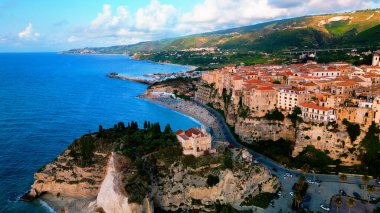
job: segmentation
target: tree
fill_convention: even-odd
[[[363,149],[361,153],[361,159],[364,165],[364,166],[368,167],[368,174],[371,175],[375,176],[379,176],[380,172],[380,140],[378,134],[380,131],[376,124],[373,122],[371,126],[370,126],[366,135],[361,142],[360,145]]]
[[[302,117],[301,119],[299,115],[303,114],[302,113],[301,108],[297,106],[295,106],[292,111],[292,113],[287,116],[291,119],[291,120],[293,124],[294,125],[295,125],[297,121],[302,121]]]
[[[79,139],[79,154],[81,158],[81,166],[85,166],[84,167],[88,166],[92,163],[92,159],[94,155],[95,146],[95,142],[92,136],[84,136]]]
[[[352,123],[350,122],[346,119],[345,118],[342,122],[346,127],[346,131],[348,132],[351,142],[354,142],[360,134],[361,133],[360,126],[360,125],[356,123]]]
[[[339,212],[339,209],[342,205],[343,204],[342,199],[340,196],[336,196],[338,197],[335,197],[334,202],[337,208],[337,212]]]
[[[144,121],[144,129],[147,129],[148,127],[148,125],[147,121]]]
[[[169,134],[173,132],[172,131],[170,124],[167,124],[165,127],[164,132],[165,134]]]
[[[349,208],[349,213],[351,213],[351,209],[355,206],[355,200],[353,198],[349,198],[347,201],[347,205]]]
[[[301,167],[301,171],[305,173],[308,173],[310,169],[310,165],[306,163]]]
[[[339,178],[340,182],[346,182],[347,180],[347,176],[344,174],[340,175]],[[341,188],[342,190],[342,185]]]
[[[266,119],[271,120],[283,121],[285,117],[277,108],[276,109],[272,111],[267,113],[265,116]]]
[[[300,116],[302,113],[302,111],[300,107],[296,106],[295,106],[292,111],[292,113],[288,115],[288,119],[289,117],[293,125],[294,129],[294,134],[296,137],[298,129],[297,126],[298,126],[297,123],[302,122],[302,118]]]
[[[219,177],[217,176],[212,175],[208,175],[207,180],[207,182],[206,180],[208,186],[211,187],[212,187],[218,184],[219,182]]]
[[[300,206],[301,202],[302,204],[303,198],[303,197],[300,192],[297,192],[295,195],[295,199],[294,200],[296,205],[296,209],[298,210]]]
[[[124,130],[125,128],[124,122],[119,122],[117,127],[119,131],[120,130]]]
[[[368,202],[369,204],[371,194],[372,194],[377,191],[376,190],[376,189],[374,185],[367,185],[366,190],[368,194],[369,200],[368,198]]]
[[[370,177],[366,175],[365,175],[361,177],[362,182],[365,184],[366,184],[370,181]]]

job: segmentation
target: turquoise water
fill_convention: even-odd
[[[163,126],[167,123],[171,124],[174,130],[200,125],[198,122],[173,111],[142,99],[135,97],[144,92],[147,86],[142,84],[114,79],[107,78],[106,73],[116,72],[139,78],[146,73],[169,72],[176,72],[186,70],[186,67],[165,65],[142,61],[131,60],[127,56],[115,55],[65,55],[50,53],[23,53],[15,54],[1,53],[0,58],[0,200],[0,212],[50,212],[39,200],[31,203],[18,202],[17,198],[29,189],[33,181],[33,173],[44,165],[52,160],[70,144],[72,140],[83,134],[97,130],[99,123],[108,128],[119,121],[137,121],[141,124],[145,120],[160,122]]]

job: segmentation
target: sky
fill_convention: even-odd
[[[131,44],[143,41],[155,40],[218,30],[261,23],[267,21],[285,18],[326,13],[345,12],[364,9],[380,8],[380,0],[107,0],[0,0],[0,52],[35,52],[67,50],[67,49]]]

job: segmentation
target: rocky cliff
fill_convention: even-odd
[[[279,184],[278,179],[274,176],[263,166],[259,164],[254,164],[243,159],[241,154],[241,150],[234,150],[235,155],[234,162],[235,165],[233,169],[224,169],[222,165],[217,163],[202,167],[197,168],[185,167],[181,162],[177,162],[171,165],[169,171],[160,167],[158,176],[155,183],[152,187],[152,193],[154,201],[163,209],[167,211],[172,211],[194,209],[198,209],[206,211],[213,211],[215,202],[219,202],[225,204],[239,205],[250,195],[254,196],[262,192],[267,192],[274,193],[278,190]],[[219,182],[214,186],[208,186],[207,180],[210,175],[219,177]]]
[[[251,163],[252,156],[247,156],[247,152],[240,149],[228,149],[223,152],[197,158],[189,156],[183,156],[177,144],[165,147],[158,144],[143,152],[142,142],[137,142],[136,151],[131,151],[131,156],[122,153],[133,149],[129,142],[123,141],[141,134],[148,135],[154,130],[140,130],[127,126],[119,125],[119,127],[90,135],[84,136],[77,140],[66,150],[53,161],[42,168],[35,175],[35,182],[31,187],[31,191],[21,199],[27,201],[41,197],[54,207],[58,212],[105,212],[109,213],[126,212],[148,213],[153,212],[155,208],[172,211],[197,209],[204,211],[214,211],[216,203],[235,205],[239,205],[247,198],[263,192],[275,193],[279,186],[278,180],[263,165]],[[170,133],[162,133],[163,137],[172,137]],[[136,156],[136,152],[141,152],[141,156]],[[213,183],[210,183],[210,177],[214,178]],[[226,159],[229,163],[226,167]]]
[[[295,126],[287,116],[287,112],[283,112],[286,118],[282,121],[268,120],[263,116],[266,114],[255,112],[248,110],[243,117],[242,106],[239,106],[239,97],[231,95],[220,95],[215,91],[211,91],[205,97],[196,93],[195,97],[202,97],[202,102],[210,104],[215,108],[223,111],[227,122],[230,126],[234,127],[236,133],[243,142],[252,143],[259,141],[271,140],[275,141],[281,138],[292,141],[294,149],[292,155],[294,157],[298,155],[303,149],[309,145],[314,145],[318,150],[326,151],[331,158],[336,159],[340,159],[345,166],[360,164],[359,155],[359,143],[366,133],[362,130],[356,141],[351,141],[345,125],[341,124],[336,126],[309,122],[300,122]],[[205,87],[198,83],[198,92],[206,89],[199,89]]]
[[[76,158],[72,155],[76,141],[75,143],[56,158],[56,159],[39,170],[34,176],[35,180],[31,188],[30,193],[23,197],[26,199],[32,199],[40,196],[46,193],[52,194],[58,196],[79,198],[81,197],[96,196],[99,190],[100,185],[105,175],[106,164],[108,157],[108,153],[104,151],[100,152],[94,151],[94,163],[89,166],[79,166]]]

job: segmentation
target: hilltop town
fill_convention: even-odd
[[[373,122],[380,125],[380,74],[379,51],[373,55],[373,62],[371,66],[364,65],[357,67],[345,62],[337,62],[326,64],[320,64],[310,61],[304,64],[280,65],[231,66],[206,72],[202,75],[195,94],[195,99],[224,111],[228,123],[235,127],[235,131],[243,141],[251,142],[261,140],[277,140],[282,137],[296,142],[292,156],[296,156],[308,145],[312,145],[321,150],[329,150],[329,155],[334,159],[339,159],[347,165],[359,164],[358,154],[354,152],[359,150],[359,143]],[[294,135],[288,133],[292,126],[286,122],[293,112],[302,120],[295,129],[301,127],[303,131],[299,131]],[[259,131],[258,127],[264,123],[261,118],[268,120],[286,121],[281,124],[274,126],[268,125],[265,131]],[[345,135],[340,127],[352,128]],[[285,129],[279,126],[284,125]]]

